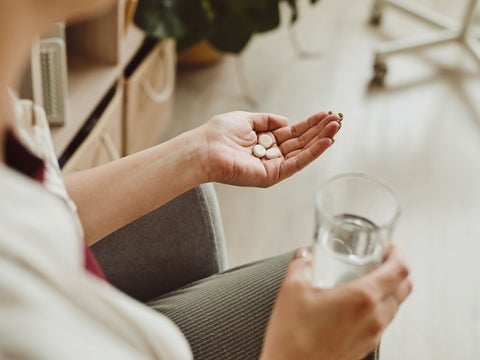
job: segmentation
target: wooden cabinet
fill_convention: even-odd
[[[118,0],[114,7],[107,12],[89,20],[73,24],[65,23],[64,40],[66,45],[68,94],[66,103],[68,116],[63,126],[51,126],[53,141],[56,153],[66,172],[98,165],[115,157],[132,153],[156,143],[160,140],[168,122],[170,105],[175,81],[175,47],[173,41],[169,40],[153,43],[146,47],[143,33],[132,24],[132,12],[135,8],[135,0]],[[38,54],[33,51],[30,76],[31,88],[28,92],[35,102],[43,105],[38,89],[42,80]],[[113,89],[117,89],[114,97],[109,96]],[[105,101],[112,102],[105,106]],[[79,140],[83,133],[83,141]],[[85,134],[86,128],[89,134]]]
[[[122,122],[123,116],[122,112],[123,94],[123,90],[122,86],[118,86],[112,98],[105,109],[95,121],[94,125],[85,138],[62,169],[64,173],[73,172],[97,166],[108,162],[120,158],[123,152],[123,127]]]
[[[167,40],[159,43],[155,46],[126,80],[125,87],[125,154],[131,154],[159,143],[161,137],[169,123],[172,98],[175,82],[175,66],[176,62],[174,41]]]

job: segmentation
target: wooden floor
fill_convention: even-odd
[[[274,112],[288,116],[293,123],[321,110],[333,110],[345,113],[344,125],[332,149],[301,173],[270,189],[254,189],[216,185],[223,216],[230,266],[285,252],[310,243],[313,232],[314,195],[316,187],[328,177],[345,172],[359,171],[383,177],[397,189],[402,199],[402,215],[393,237],[404,249],[411,267],[415,290],[385,334],[382,345],[383,360],[407,360],[480,359],[480,203],[480,67],[461,46],[451,45],[388,58],[389,75],[383,88],[369,88],[375,45],[385,40],[428,32],[434,29],[393,9],[386,9],[383,25],[376,29],[368,25],[371,0],[323,0],[313,7],[303,1],[296,33],[303,47],[317,56],[300,58],[291,45],[286,24],[280,30],[255,37],[241,58],[257,106],[253,109],[245,101],[239,86],[235,58],[229,57],[214,67],[179,73],[171,136],[198,125],[217,113],[240,109]],[[431,0],[423,3],[456,20],[461,14],[465,1]]]

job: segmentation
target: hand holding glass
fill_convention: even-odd
[[[386,183],[382,180],[365,175],[352,173],[336,176],[322,185],[316,196],[316,227],[313,251],[314,286],[329,288],[366,274],[375,268],[382,262],[391,241],[391,234],[400,212],[399,198],[395,191]]]

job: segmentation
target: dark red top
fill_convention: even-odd
[[[33,154],[18,141],[11,131],[7,131],[5,138],[5,155],[6,165],[15,170],[31,178],[43,183],[44,179],[45,166],[44,162]],[[102,279],[106,280],[106,277],[86,242],[84,240],[85,266],[86,270]]]

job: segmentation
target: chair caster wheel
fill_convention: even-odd
[[[381,24],[382,20],[382,18],[381,14],[372,14],[372,16],[370,18],[369,23],[371,26],[375,26],[377,27]]]
[[[381,24],[382,20],[382,16],[384,8],[384,4],[378,0],[376,0],[372,8],[371,15],[370,14],[369,24],[373,26],[378,26]]]
[[[384,83],[385,76],[387,75],[388,69],[386,64],[382,61],[376,61],[373,66],[374,74],[373,79],[372,77],[371,83],[374,85],[383,85]]]

